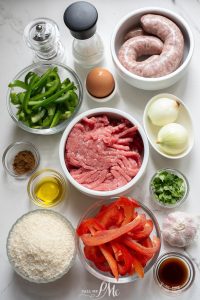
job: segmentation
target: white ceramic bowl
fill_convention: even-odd
[[[156,90],[166,88],[172,85],[180,79],[185,73],[188,67],[193,53],[194,47],[194,40],[193,35],[189,26],[185,20],[179,15],[169,10],[163,8],[157,7],[146,7],[131,12],[122,18],[116,26],[113,33],[111,40],[111,51],[114,64],[121,77],[131,85],[141,89],[148,90]],[[183,61],[179,68],[170,74],[157,78],[147,78],[135,75],[127,70],[120,62],[117,55],[120,47],[123,43],[123,39],[126,33],[135,26],[138,25],[141,17],[142,16],[148,13],[153,13],[162,15],[170,19],[178,25],[182,32],[185,40],[184,55]]]
[[[192,120],[191,114],[189,110],[185,104],[179,98],[174,95],[166,93],[162,93],[157,95],[150,99],[145,108],[143,116],[143,122],[145,131],[149,141],[152,146],[158,153],[167,158],[173,159],[177,159],[182,158],[188,154],[191,150],[193,146],[194,142],[194,134]],[[178,123],[184,126],[187,130],[189,134],[189,139],[188,146],[185,151],[179,154],[175,155],[171,155],[164,153],[156,142],[158,133],[161,127],[153,125],[148,116],[148,111],[150,107],[150,105],[158,99],[163,97],[173,99],[179,102],[180,103],[179,112],[178,119],[177,117],[176,123]]]
[[[67,178],[71,184],[81,192],[89,196],[96,198],[105,198],[112,197],[120,195],[125,194],[133,188],[133,187],[138,181],[144,173],[147,166],[149,155],[149,148],[148,141],[142,127],[135,118],[128,114],[124,112],[117,109],[109,108],[97,108],[86,111],[74,118],[67,127],[64,132],[61,139],[59,149],[59,156],[61,165],[64,172]],[[137,126],[143,142],[144,148],[144,154],[142,164],[140,169],[135,177],[129,182],[125,185],[117,189],[109,191],[98,191],[87,188],[77,182],[70,174],[65,163],[64,154],[66,141],[70,132],[76,123],[77,123],[85,117],[89,117],[101,114],[105,114],[113,117],[117,119],[124,118],[128,120],[133,124]]]

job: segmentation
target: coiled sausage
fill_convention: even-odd
[[[163,48],[163,44],[161,40],[156,37],[150,36],[137,36],[127,40],[122,46],[118,54],[118,57],[121,62],[126,69],[140,76],[143,76],[143,70],[147,64],[154,61],[162,51]],[[145,55],[153,55],[143,61],[137,61],[138,58]]]
[[[183,35],[177,25],[166,17],[152,14],[148,14],[141,17],[141,22],[143,29],[147,32],[157,36],[164,42],[164,46],[161,54],[153,63],[149,64],[144,68],[143,73],[143,77],[160,77],[171,73],[177,69],[182,61],[184,49],[184,40]]]
[[[133,47],[132,45],[133,41],[132,39],[136,39],[137,37],[130,39],[123,44],[119,51],[118,57],[123,66],[131,72],[144,77],[160,77],[171,73],[177,69],[182,61],[184,49],[184,40],[183,35],[177,25],[169,19],[163,16],[152,14],[147,14],[141,17],[141,24],[143,29],[147,34],[151,34],[161,39],[164,43],[163,47],[162,52],[158,53],[153,51],[154,50],[152,40],[150,38],[152,36],[140,36],[141,41],[143,38],[145,42],[140,41],[140,43],[135,42],[137,45]],[[146,49],[153,47],[147,54],[149,55],[153,55],[153,57],[150,57],[142,62],[138,62],[135,53],[139,53],[141,55],[146,55]],[[148,40],[149,42],[149,46],[145,45]],[[145,39],[148,38],[149,40]],[[159,54],[161,55],[154,55]]]
[[[127,33],[124,38],[124,41],[126,41],[131,38],[138,36],[144,36],[145,34],[144,30],[140,27],[137,27],[133,29],[128,32]]]

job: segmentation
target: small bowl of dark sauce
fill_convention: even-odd
[[[176,295],[181,293],[187,290],[191,286],[194,281],[195,275],[195,269],[193,264],[189,257],[186,256],[181,253],[177,252],[168,252],[161,256],[157,261],[154,267],[154,278],[159,287],[161,287],[163,291]]]

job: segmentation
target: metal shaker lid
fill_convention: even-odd
[[[69,29],[73,37],[74,37],[81,40],[87,39],[93,36],[96,31],[96,25],[98,18],[98,13],[96,9],[91,3],[84,1],[73,2],[70,6],[69,5],[65,11],[64,16],[64,22],[65,24]]]

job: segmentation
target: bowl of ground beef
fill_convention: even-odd
[[[60,141],[59,152],[60,162],[63,170],[67,178],[73,186],[83,193],[92,197],[101,198],[117,196],[126,193],[132,189],[145,172],[149,156],[149,148],[147,139],[142,127],[134,117],[120,110],[111,108],[96,108],[87,111],[74,118],[65,130]]]

